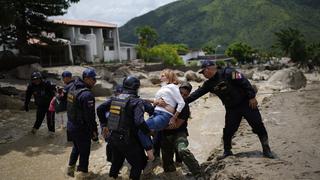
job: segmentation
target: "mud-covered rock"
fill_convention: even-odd
[[[294,67],[290,67],[292,68],[283,69],[278,71],[274,74],[272,75],[268,81],[269,86],[274,89],[285,89],[289,88],[294,89],[299,89],[306,86],[307,81],[305,76],[304,76],[303,72]]]

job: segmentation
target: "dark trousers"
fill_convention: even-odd
[[[49,131],[54,132],[55,132],[55,120],[54,115],[55,117],[55,112],[52,112],[48,111],[48,108],[39,108],[38,106],[36,114],[36,120],[33,127],[36,129],[39,129],[46,115],[47,119],[47,126]]]
[[[177,132],[177,133],[170,135],[162,135],[161,148],[164,172],[171,172],[176,170],[173,159],[175,152],[179,155],[182,161],[186,164],[188,168],[192,173],[194,176],[200,175],[201,171],[198,161],[196,160],[194,156],[188,148],[188,144],[187,135],[185,132]]]
[[[243,116],[245,118],[255,134],[256,134],[260,137],[268,137],[267,132],[265,127],[262,121],[261,115],[258,109],[253,109],[249,107],[249,104],[246,100],[245,102],[241,104],[235,108],[226,108],[225,122],[225,126],[223,130],[223,134],[224,148],[225,150],[229,150],[232,148],[231,144],[232,138],[235,133],[238,129]]]
[[[120,170],[123,165],[125,158],[131,166],[130,175],[130,179],[136,180],[140,179],[140,177],[141,173],[145,166],[147,162],[147,158],[145,155],[144,150],[141,144],[139,144],[137,140],[126,142],[122,139],[114,139],[110,141],[112,148],[112,159],[111,161],[112,163],[109,174],[110,177],[117,178]]]
[[[69,166],[74,166],[79,158],[79,164],[77,168],[77,171],[88,172],[89,158],[90,154],[91,142],[90,134],[89,133],[81,132],[71,132],[73,131],[69,132],[69,135],[73,143],[73,147],[71,152],[69,162]]]

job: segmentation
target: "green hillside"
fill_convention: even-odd
[[[181,0],[159,8],[153,11],[131,20],[120,28],[120,33],[121,41],[136,43],[137,39],[134,33],[136,27],[148,25],[156,29],[159,34],[159,42],[182,43],[188,44],[189,47],[198,48],[208,43],[215,45],[220,44],[226,46],[235,41],[243,41],[256,48],[267,49],[272,45],[274,38],[273,32],[277,31],[282,28],[291,27],[298,29],[304,34],[308,42],[320,42],[320,0]]]

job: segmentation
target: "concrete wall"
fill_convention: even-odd
[[[122,60],[133,60],[137,58],[137,54],[135,48],[133,47],[127,46],[129,47],[125,46],[121,46],[123,47],[120,47],[120,56]],[[129,48],[129,52],[128,50]]]

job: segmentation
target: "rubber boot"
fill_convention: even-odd
[[[260,141],[262,146],[263,152],[263,156],[268,158],[273,159],[274,157],[272,153],[269,145],[268,138],[267,136],[261,136],[261,137],[259,136]]]

